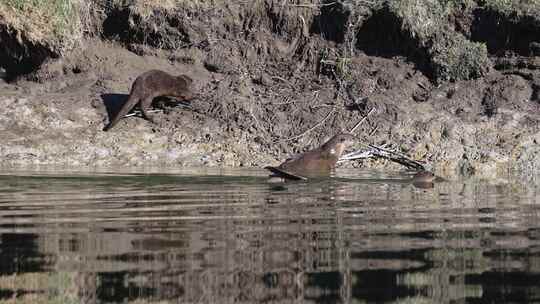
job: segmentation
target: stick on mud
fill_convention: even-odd
[[[367,114],[367,115],[362,118],[349,132],[350,133],[354,133],[357,128],[368,118],[375,109],[376,108],[371,108],[371,109]]]

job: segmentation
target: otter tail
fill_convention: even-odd
[[[273,173],[275,177],[276,176],[281,177],[286,179],[295,180],[307,180],[307,178],[306,177],[287,172],[279,168],[270,166],[263,167]]]
[[[132,92],[127,100],[116,115],[112,120],[110,120],[109,124],[104,127],[102,131],[107,131],[109,130],[117,124],[119,120],[120,120],[126,116],[131,109],[135,107],[135,105],[139,102],[139,98],[134,96],[137,95]]]

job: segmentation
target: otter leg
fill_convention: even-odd
[[[143,118],[144,118],[151,122],[151,123],[155,123],[155,120],[153,116],[148,113],[148,109],[149,109],[152,103],[153,98],[146,98],[141,101],[140,105]]]

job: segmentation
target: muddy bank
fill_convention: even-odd
[[[540,26],[538,12],[527,7],[508,8],[467,1],[402,1],[361,4],[346,1],[301,3],[265,0],[242,5],[219,1],[176,4],[170,8],[159,1],[152,5],[136,1],[129,5],[113,5],[108,2],[92,1],[82,10],[81,36],[71,48],[65,40],[26,41],[7,19],[0,19],[1,40],[12,39],[0,51],[5,74],[0,84],[0,158],[3,165],[53,164],[86,166],[141,165],[198,166],[261,166],[275,163],[289,155],[316,145],[340,130],[349,129],[373,108],[374,112],[357,132],[362,141],[354,148],[361,148],[365,144],[386,144],[416,159],[429,163],[441,175],[468,174],[492,176],[510,169],[532,175],[537,174],[540,136],[540,59],[537,48]],[[153,124],[139,117],[126,118],[108,133],[102,131],[110,116],[126,99],[133,79],[148,69],[159,69],[175,74],[189,74],[194,80],[200,99],[155,113],[157,123]],[[365,160],[344,165],[392,170],[401,168],[382,160]],[[49,49],[38,57],[30,46]]]

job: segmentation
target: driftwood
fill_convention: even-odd
[[[191,105],[187,102],[182,101],[176,103],[167,105],[167,107],[171,109],[174,108],[180,108],[180,107],[192,109]],[[124,118],[135,116],[142,117],[142,113],[140,109],[135,109],[130,112],[130,113],[125,115]],[[150,113],[155,113],[164,112],[164,108],[163,107],[161,108],[148,110],[147,112]]]
[[[346,161],[361,159],[374,158],[383,158],[400,164],[410,169],[413,169],[417,171],[426,171],[427,169],[423,164],[408,157],[403,154],[381,147],[373,145],[368,145],[368,150],[364,149],[360,150],[344,155],[339,159],[338,163]]]

